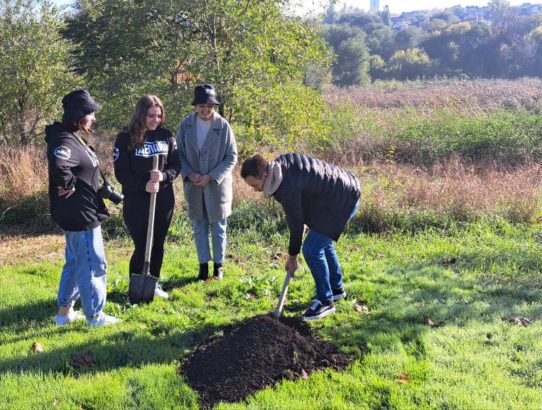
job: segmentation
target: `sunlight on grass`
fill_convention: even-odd
[[[308,380],[285,381],[236,404],[220,404],[218,408],[338,408],[351,409],[394,408],[532,408],[542,401],[542,355],[540,229],[501,222],[476,224],[443,232],[431,229],[416,234],[350,235],[340,240],[338,249],[346,275],[347,300],[339,303],[336,314],[310,325],[318,335],[358,359],[342,373],[329,370],[312,374]],[[286,246],[286,236],[277,235],[269,244],[258,241],[254,235],[240,233],[231,239],[225,281],[206,283],[196,282],[197,261],[189,239],[168,243],[162,283],[171,294],[170,301],[159,300],[147,306],[132,307],[126,300],[129,241],[119,240],[108,242],[107,251],[110,267],[107,311],[124,318],[119,326],[88,330],[83,322],[63,328],[54,327],[53,319],[56,309],[55,294],[62,261],[52,260],[0,268],[0,374],[0,408],[197,408],[197,396],[177,373],[180,358],[189,353],[197,342],[223,325],[272,311],[284,276],[282,259],[274,257]],[[285,315],[299,315],[313,293],[312,279],[305,265],[291,287]],[[80,367],[74,361],[74,356],[92,352],[91,365]],[[509,322],[511,317],[526,316],[533,324],[526,328]],[[31,353],[34,341],[42,344],[44,353]],[[44,243],[41,252],[46,254],[57,242]],[[355,304],[365,304],[367,312],[356,311]],[[428,326],[428,318],[441,326]]]

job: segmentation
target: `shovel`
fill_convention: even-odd
[[[130,273],[129,292],[129,299],[131,304],[137,304],[142,302],[149,303],[153,301],[156,285],[158,279],[149,273],[151,252],[153,241],[154,222],[156,203],[156,193],[150,193],[150,201],[147,232],[145,254],[143,269],[142,273]],[[153,155],[153,170],[158,170],[159,155]]]
[[[276,309],[274,313],[275,318],[278,319],[280,318],[284,305],[286,299],[286,295],[288,290],[289,283],[292,277],[293,277],[292,272],[288,271],[285,278],[280,295],[279,296],[279,301],[277,305]]]

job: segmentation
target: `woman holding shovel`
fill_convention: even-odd
[[[139,275],[143,272],[149,220],[149,211],[152,195],[155,194],[155,211],[153,217],[154,228],[152,234],[153,240],[149,268],[150,275],[157,279],[159,278],[163,259],[165,238],[172,219],[174,203],[173,181],[181,171],[176,141],[171,131],[161,127],[165,120],[163,105],[159,98],[153,95],[148,95],[141,98],[137,103],[130,122],[117,136],[113,153],[115,176],[121,184],[124,197],[123,218],[136,247],[130,260],[130,273]],[[167,299],[170,296],[157,283],[153,295]],[[158,156],[158,168],[153,167],[153,158],[156,162]]]
[[[211,259],[209,243],[209,233],[211,234],[213,254],[213,278],[222,280],[226,240],[227,217],[232,213],[232,170],[237,160],[237,149],[234,135],[229,123],[213,109],[219,104],[213,86],[205,84],[195,87],[193,100],[194,112],[182,121],[177,132],[184,194],[188,207],[188,213],[192,223],[194,237],[199,263],[198,279],[205,281],[210,277],[208,264]]]

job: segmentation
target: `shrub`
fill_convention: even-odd
[[[51,225],[48,221],[49,208],[47,192],[47,167],[43,150],[34,146],[17,146],[11,147],[0,144],[0,177],[2,181],[0,185],[0,226],[13,225],[25,225],[30,226],[35,224],[37,219],[41,223],[37,226],[47,227]]]

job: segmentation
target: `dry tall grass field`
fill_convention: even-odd
[[[535,222],[540,215],[540,161],[529,157],[537,152],[542,122],[537,114],[542,112],[542,79],[522,79],[516,81],[494,80],[461,81],[457,80],[401,83],[381,83],[365,88],[334,89],[324,96],[331,111],[334,132],[319,147],[307,146],[303,152],[316,155],[349,169],[360,177],[364,191],[360,214],[368,228],[380,230],[395,224],[406,215],[425,214],[456,220],[467,221],[486,216],[498,216],[514,222]],[[47,182],[47,165],[43,145],[23,147],[0,146],[0,227],[5,237],[6,229],[19,225],[43,228],[44,224],[34,223],[48,219]],[[112,176],[111,152],[114,136],[105,134],[91,137],[104,170]],[[262,201],[261,196],[253,192],[240,179],[236,167],[234,187],[234,203]],[[176,181],[178,208],[183,207],[181,182]],[[476,158],[477,149],[485,154]],[[397,222],[391,223],[385,219],[391,217]],[[514,124],[516,116],[522,120]],[[506,140],[499,140],[506,133]]]

